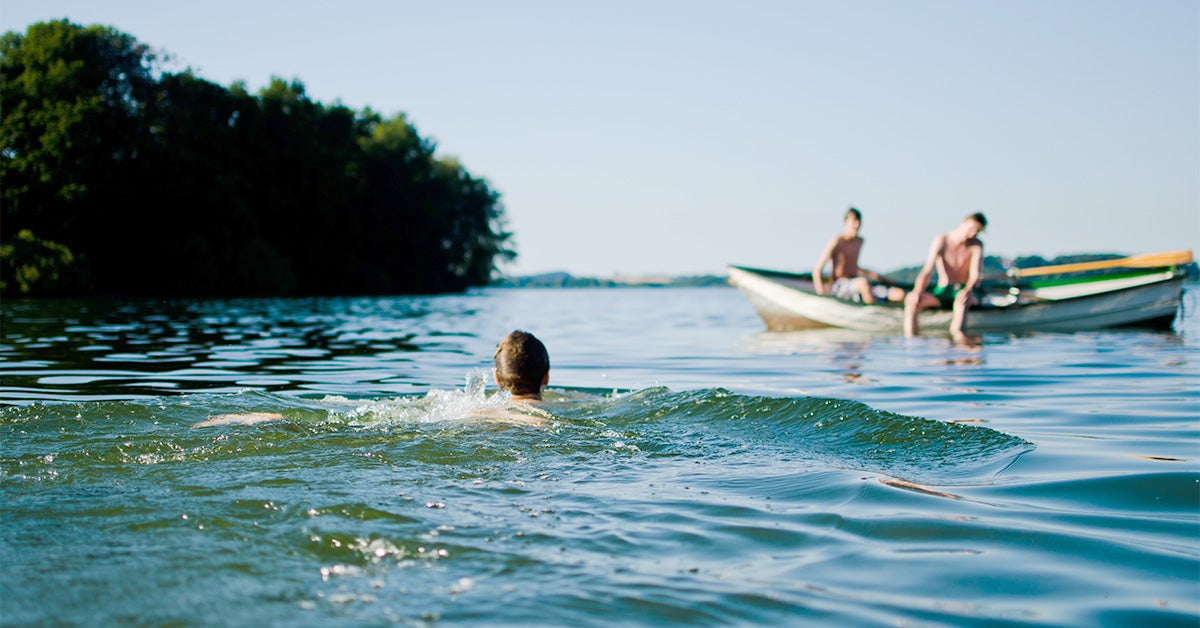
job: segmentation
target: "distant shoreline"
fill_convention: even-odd
[[[492,282],[489,287],[514,288],[671,288],[686,287],[731,287],[726,275],[709,275],[677,276],[657,275],[619,276],[607,278],[587,277],[578,277],[566,272],[553,272],[531,275],[500,278]]]
[[[573,275],[565,270],[547,273],[499,278],[493,280],[488,287],[517,288],[630,288],[731,287],[727,275],[685,275],[675,276],[656,274],[615,276],[606,278]],[[1111,253],[1097,254],[1081,254],[1061,256],[1050,259],[1032,256],[1019,257],[1011,260],[995,256],[987,256],[984,261],[984,277],[1003,277],[1008,267],[1013,266],[1024,268],[1080,262],[1121,258],[1127,255]],[[916,265],[883,273],[895,281],[912,284],[919,269]],[[1183,266],[1187,274],[1185,281],[1190,284],[1200,282],[1200,265],[1194,262]]]

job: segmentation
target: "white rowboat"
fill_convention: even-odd
[[[1077,331],[1136,325],[1170,328],[1179,310],[1185,273],[1183,269],[1172,266],[1036,283],[990,294],[968,312],[965,328],[966,332]],[[864,304],[816,294],[810,275],[735,266],[729,266],[729,281],[740,289],[771,330],[780,331],[835,327],[875,333],[901,333],[903,329],[903,303]],[[947,330],[953,313],[948,309],[925,309],[919,315],[920,328]]]

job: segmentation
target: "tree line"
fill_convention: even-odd
[[[6,32],[0,40],[0,291],[4,295],[83,295],[210,296],[423,293],[454,291],[489,283],[499,261],[515,258],[499,194],[454,159],[435,156],[435,143],[422,137],[402,113],[387,118],[368,108],[361,111],[312,101],[299,81],[276,80],[254,95],[239,82],[226,87],[201,79],[190,70],[165,72],[163,54],[107,25],[82,26],[63,20],[33,24],[24,33]]]

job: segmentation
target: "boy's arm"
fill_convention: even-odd
[[[971,256],[967,282],[966,287],[967,291],[974,290],[981,283],[982,275],[983,245],[981,241],[979,244],[971,247]]]
[[[246,413],[223,414],[211,417],[203,421],[193,424],[191,428],[199,428],[233,424],[244,425],[248,425],[285,419],[284,415],[272,412],[250,412]]]
[[[933,238],[927,258],[915,281],[912,294],[919,295],[925,291],[937,261],[941,254],[944,243],[944,235],[940,235]]]
[[[833,253],[838,244],[838,238],[834,238],[828,244],[818,259],[812,274],[815,289],[817,294],[827,294],[828,288],[825,284],[823,276],[823,267],[832,259]]]
[[[880,283],[891,286],[896,284],[889,278],[860,266],[859,269],[859,274]]]

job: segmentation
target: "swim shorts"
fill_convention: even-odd
[[[964,288],[964,284],[959,283],[951,285],[937,285],[928,292],[938,299],[942,308],[952,308],[955,299],[958,293]],[[977,290],[972,292],[974,293],[977,301],[980,301],[980,294]]]
[[[839,299],[851,301],[857,301],[861,300],[861,295],[857,286],[854,278],[840,278],[835,280],[830,289],[831,295]]]
[[[835,280],[830,289],[830,293],[838,299],[856,302],[862,302],[862,295],[856,283],[856,278],[840,278]],[[880,285],[871,285],[871,292],[877,301],[888,301],[888,287]]]

